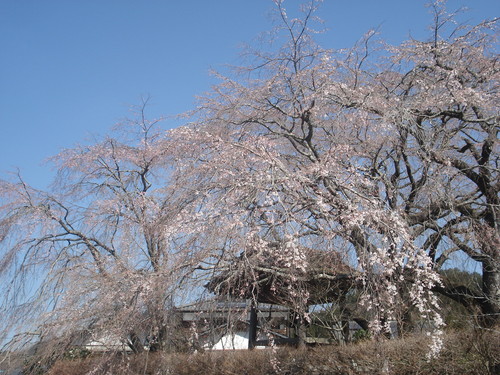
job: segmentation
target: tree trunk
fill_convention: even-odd
[[[304,320],[302,320],[298,323],[297,328],[297,335],[298,339],[297,346],[299,348],[305,348],[306,345],[307,329],[306,325]]]
[[[152,337],[149,351],[154,352],[160,351],[165,349],[165,347],[167,336],[167,328],[164,324],[160,324],[157,335],[153,337]]]
[[[141,341],[135,332],[131,332],[133,333],[130,333],[130,338],[128,344],[129,346],[135,354],[136,354],[140,353],[144,351],[144,347]]]
[[[486,327],[491,327],[497,324],[500,320],[500,263],[493,258],[491,261],[483,261],[482,289],[484,296],[484,302],[482,303],[481,310],[482,315],[480,318],[480,323]]]
[[[307,341],[307,329],[309,325],[305,314],[303,313],[299,313],[297,319],[297,330],[298,342],[297,346],[300,348],[305,348]],[[308,311],[308,307],[307,306],[304,310],[306,314]]]
[[[346,299],[344,295],[342,295],[339,300],[339,304],[341,311],[341,316],[342,338],[342,344],[346,344],[349,343],[350,339],[350,329],[349,322],[351,318],[351,314],[349,310],[346,306]]]

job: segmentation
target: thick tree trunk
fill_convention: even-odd
[[[302,348],[306,346],[307,327],[305,319],[303,313],[292,312],[291,317],[289,331],[289,335],[288,333],[289,338],[293,339],[297,347]]]
[[[342,344],[347,344],[350,340],[350,331],[349,322],[351,318],[351,314],[349,310],[346,306],[346,299],[344,295],[340,297],[339,302],[340,307],[341,311],[341,315],[342,335]]]
[[[154,337],[152,338],[152,342],[149,349],[151,352],[155,352],[160,351],[165,349],[167,336],[167,327],[163,324],[162,323],[158,329],[158,334]]]
[[[307,331],[307,327],[304,320],[303,320],[298,323],[297,331],[297,335],[298,339],[297,346],[299,348],[305,348],[306,344]]]
[[[500,322],[500,263],[495,259],[483,262],[482,289],[484,296],[484,301],[481,306],[481,323],[487,327],[492,327]]]
[[[140,339],[135,332],[131,332],[130,334],[130,338],[128,344],[129,346],[135,354],[136,354],[140,353],[144,351],[144,347]]]

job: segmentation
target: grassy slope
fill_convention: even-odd
[[[305,374],[309,375],[360,374],[420,374],[424,375],[439,374],[495,374],[500,368],[500,332],[496,331],[467,331],[448,333],[445,338],[445,347],[439,358],[430,361],[426,360],[427,344],[427,337],[412,337],[404,339],[380,342],[369,341],[341,347],[331,346],[302,349],[283,348],[265,350],[222,352],[210,352],[190,354],[168,354],[168,353],[131,356],[99,357],[56,362],[49,375],[81,375],[91,372],[95,374],[113,374],[134,375],[138,374],[161,375],[165,374],[186,375],[200,374],[209,375],[222,375]]]

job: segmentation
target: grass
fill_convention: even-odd
[[[445,345],[439,357],[429,361],[426,359],[428,339],[424,336],[415,336],[397,340],[369,341],[343,346],[310,347],[305,349],[279,348],[265,350],[188,353],[145,353],[138,355],[105,355],[79,359],[57,361],[49,372],[50,375],[118,374],[129,375],[190,375],[194,374],[217,375],[263,375],[267,374],[300,375],[346,375],[371,374],[423,375],[446,374],[488,375],[500,373],[500,333],[496,331],[470,331],[448,332],[443,340]]]

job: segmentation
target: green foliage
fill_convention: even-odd
[[[363,329],[359,329],[361,330],[356,331],[353,336],[353,342],[359,342],[363,341],[370,340],[372,337],[369,331]]]
[[[91,351],[85,348],[80,348],[76,347],[68,350],[64,353],[64,358],[69,360],[82,359],[88,357],[91,353]]]
[[[471,323],[472,321],[471,313],[475,313],[473,311],[469,311],[464,305],[454,300],[443,295],[439,297],[442,315],[448,329],[459,329]],[[442,278],[443,284],[451,288],[456,287],[466,287],[471,293],[480,295],[481,291],[481,275],[476,272],[471,273],[457,268],[452,268],[439,271]]]
[[[482,278],[480,274],[476,272],[470,272],[456,268],[452,268],[448,269],[443,269],[439,272],[441,276],[444,283],[449,285],[456,286],[464,286],[474,292],[479,293],[481,290]]]

